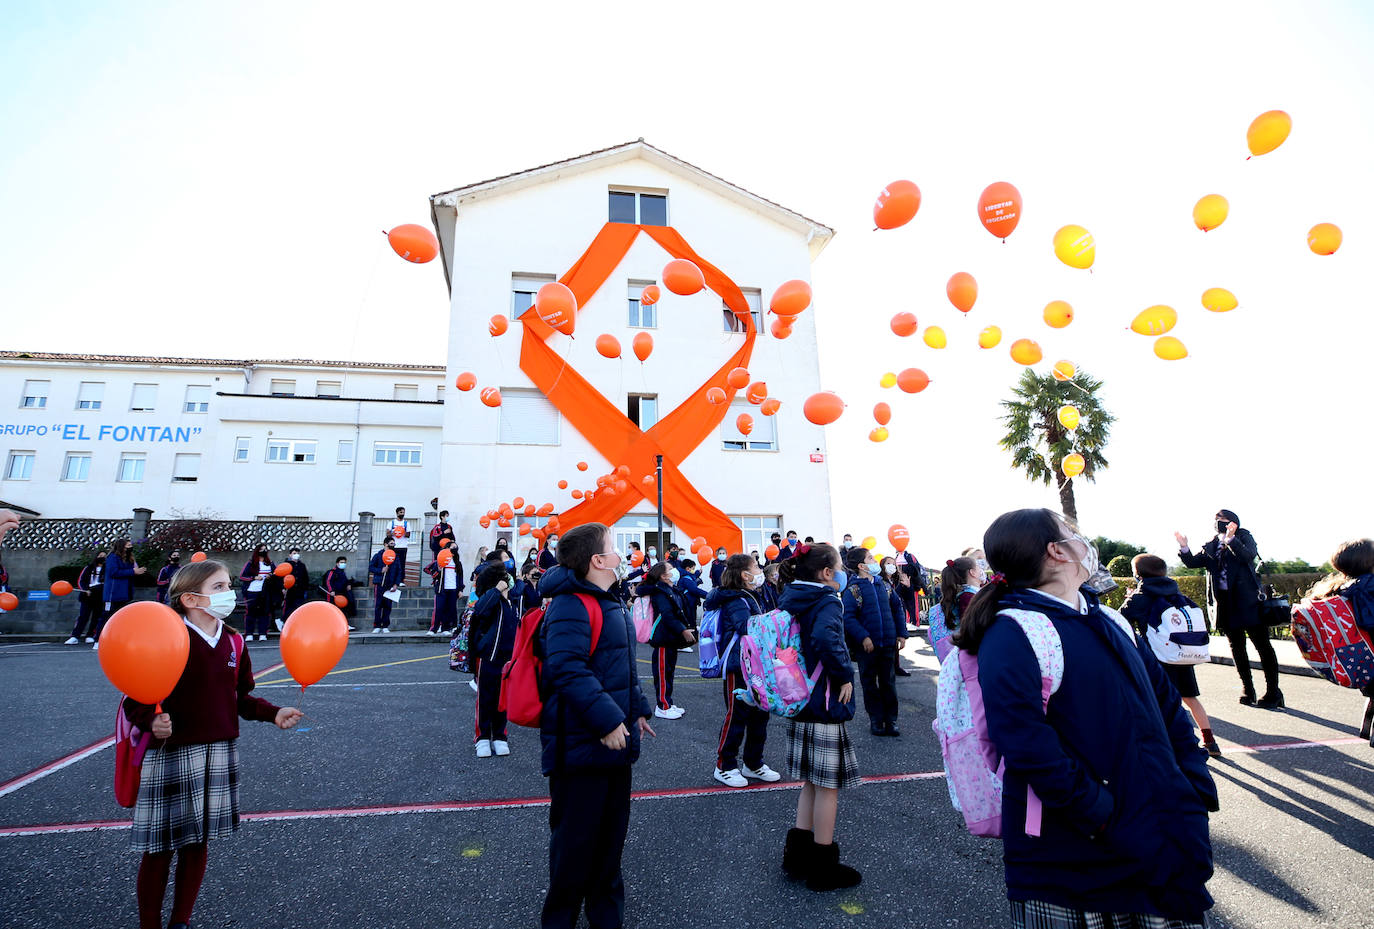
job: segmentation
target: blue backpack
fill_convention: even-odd
[[[740,666],[744,687],[735,691],[735,696],[747,704],[786,718],[795,717],[807,704],[822,672],[820,663],[808,676],[802,651],[799,625],[787,611],[780,609],[750,616],[746,633],[740,640]]]

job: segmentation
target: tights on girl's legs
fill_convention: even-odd
[[[162,909],[168,877],[171,871],[172,852],[143,853],[136,881],[140,929],[162,929]],[[176,852],[177,861],[171,919],[171,923],[188,923],[206,870],[208,849],[205,843],[183,847]]]
[[[803,787],[799,799],[796,820],[796,828],[813,832],[815,845],[830,845],[833,841],[835,824],[837,816],[838,790],[834,788],[819,788],[807,781]]]

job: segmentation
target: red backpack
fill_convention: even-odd
[[[540,727],[543,708],[543,698],[540,688],[542,661],[535,655],[534,642],[542,624],[545,608],[541,606],[525,614],[518,630],[512,658],[504,666],[498,707],[507,714],[508,721],[521,726],[535,728]],[[576,597],[582,602],[588,614],[591,630],[589,655],[596,650],[602,628],[603,614],[598,600],[589,594],[577,593]]]

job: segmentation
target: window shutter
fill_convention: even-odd
[[[500,408],[500,428],[498,441],[503,444],[559,445],[559,412],[540,392],[524,390],[502,391],[502,404]]]

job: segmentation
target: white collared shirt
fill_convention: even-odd
[[[1088,611],[1087,603],[1081,591],[1077,592],[1077,604],[1071,602],[1047,593],[1043,590],[1031,588],[1032,591],[1054,601],[1059,602],[1077,611],[1081,615],[1086,615]]]
[[[197,625],[188,618],[183,617],[183,621],[189,628],[203,639],[212,649],[216,648],[223,631],[224,625],[222,620],[217,621],[215,632],[213,636],[207,634]]]

